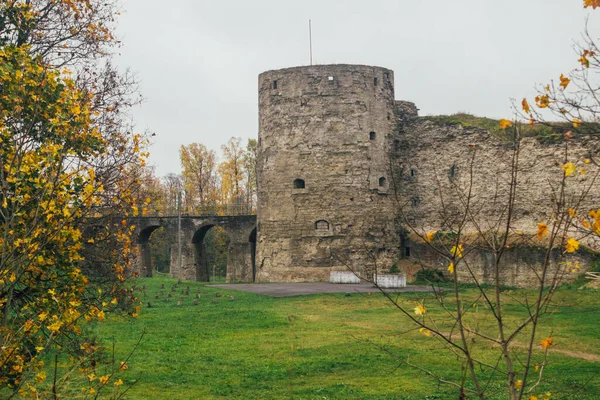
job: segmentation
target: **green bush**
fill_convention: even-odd
[[[415,274],[415,281],[418,282],[437,283],[442,282],[446,282],[447,280],[445,277],[444,272],[440,270],[422,269]]]

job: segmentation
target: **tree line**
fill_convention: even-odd
[[[153,168],[145,168],[141,179],[146,193],[150,200],[147,212],[151,215],[178,215],[178,197],[181,197],[181,212],[185,215],[230,215],[251,214],[255,213],[257,188],[256,164],[258,145],[256,139],[249,139],[244,148],[241,138],[232,137],[221,148],[220,158],[215,151],[207,148],[204,144],[196,143],[181,145],[179,154],[182,170],[181,174],[170,173],[163,177],[156,177]]]

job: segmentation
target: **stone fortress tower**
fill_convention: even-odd
[[[395,127],[393,71],[379,67],[356,65],[317,65],[282,69],[264,72],[259,77],[259,134],[256,280],[260,282],[281,281],[327,281],[330,271],[352,268],[369,275],[374,268],[389,269],[398,256],[400,242],[395,227],[396,205],[389,166],[393,132]]]

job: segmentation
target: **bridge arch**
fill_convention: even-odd
[[[180,228],[178,218],[174,216],[160,217],[142,217],[130,218],[130,222],[136,226],[137,236],[137,242],[140,252],[138,267],[138,273],[143,276],[152,276],[151,254],[148,240],[154,231],[161,227],[165,229],[165,236],[170,242],[171,247],[170,264],[170,272],[172,277],[188,280],[208,281],[210,274],[202,257],[202,244],[208,231],[216,225],[226,231],[229,240],[227,250],[227,281],[234,282],[252,282],[256,275],[256,215],[236,215],[234,216],[182,216]],[[181,241],[181,254],[179,250],[179,237]]]
[[[162,226],[158,224],[152,224],[146,226],[140,230],[137,238],[137,242],[140,254],[140,264],[141,262],[140,274],[141,274],[147,277],[152,277],[153,268],[152,265],[152,256],[150,247],[149,242],[150,237],[153,232]]]
[[[220,228],[227,234],[227,248],[230,241],[230,233],[223,226],[210,223],[199,227],[195,232],[192,237],[194,267],[195,271],[195,280],[202,282],[210,282],[210,266],[208,262],[207,253],[208,253],[205,241],[205,238],[209,231],[215,227]]]

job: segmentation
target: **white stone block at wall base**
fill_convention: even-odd
[[[406,287],[406,274],[380,274],[376,276],[376,283],[378,287],[385,288],[402,288]]]
[[[353,272],[349,271],[330,271],[330,283],[343,284],[358,284],[361,282],[359,277],[354,274]]]

